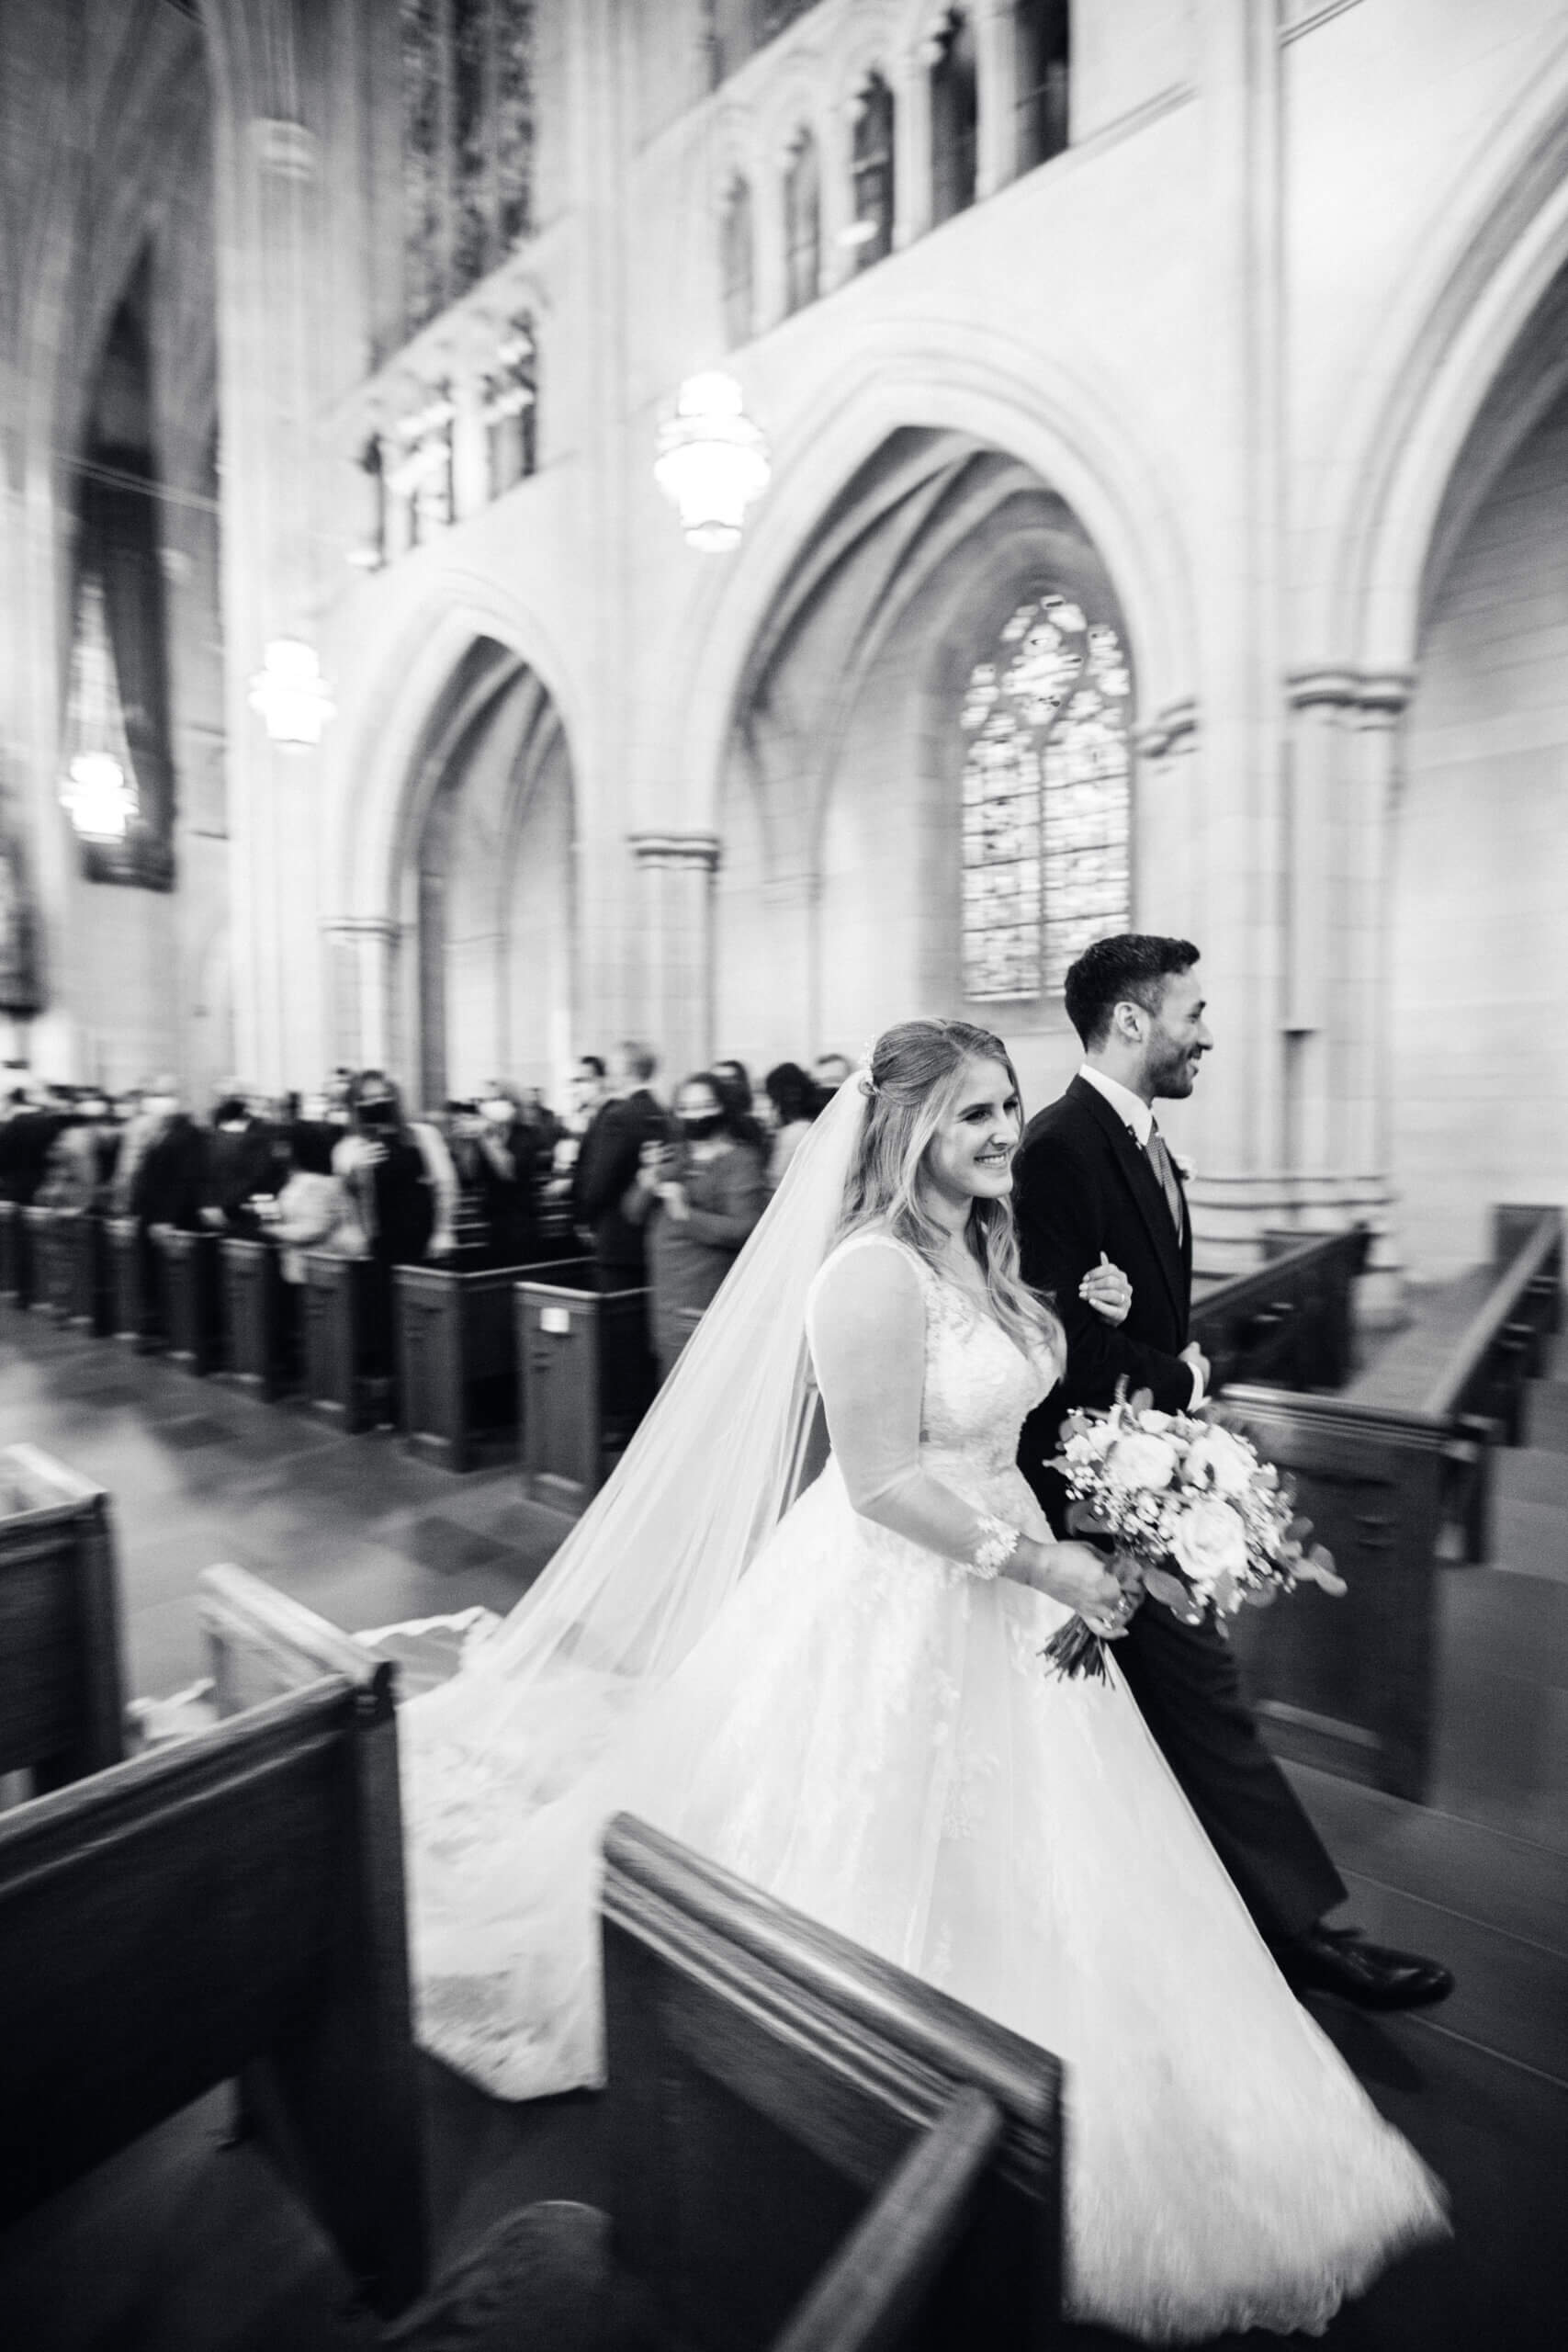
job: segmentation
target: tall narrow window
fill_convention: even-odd
[[[403,126],[402,179],[405,322],[411,334],[494,266],[532,231],[534,0],[400,0]]]
[[[938,39],[936,57],[931,66],[932,223],[939,224],[974,203],[976,187],[978,110],[977,79],[973,33],[967,16],[953,9]]]
[[[1064,152],[1069,141],[1068,88],[1070,56],[1070,0],[1018,0],[1015,10],[1016,82],[1018,96],[1018,172],[1025,172]]]
[[[753,332],[754,283],[752,206],[750,184],[738,174],[731,181],[725,198],[721,221],[720,251],[722,307],[727,344],[732,348],[750,340]]]
[[[802,128],[789,152],[784,184],[787,310],[791,314],[815,300],[820,289],[820,200],[818,154],[816,140],[808,128]]]
[[[1003,628],[994,654],[971,671],[960,719],[967,742],[963,775],[963,977],[970,1000],[1028,1000],[1060,991],[1068,966],[1095,938],[1126,928],[1130,918],[1130,676],[1118,629],[1055,589],[1044,589],[1019,605]]]
[[[857,270],[864,268],[886,257],[892,250],[895,213],[895,110],[892,91],[881,74],[872,74],[858,94],[854,120],[852,169],[852,218],[846,234]]]

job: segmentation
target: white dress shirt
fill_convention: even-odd
[[[1140,1148],[1146,1153],[1155,1125],[1153,1108],[1139,1096],[1120,1082],[1085,1062],[1077,1074],[1096,1089],[1127,1126]],[[1207,1388],[1201,1368],[1195,1363],[1190,1366],[1193,1377],[1192,1409],[1203,1402]]]

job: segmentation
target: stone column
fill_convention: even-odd
[[[328,917],[321,925],[328,1013],[324,1059],[326,1064],[398,1070],[398,1025],[395,1015],[401,926],[387,917]]]
[[[985,200],[1012,181],[1018,171],[1018,107],[1015,0],[979,0],[974,13],[977,71],[979,148],[976,180],[976,200]]]
[[[323,1064],[325,1045],[316,956],[322,763],[319,749],[288,749],[272,741],[248,695],[271,639],[294,636],[317,644],[313,548],[319,364],[331,327],[322,318],[321,167],[317,139],[301,120],[266,113],[238,121],[220,145],[219,279],[224,457],[222,516],[236,1047],[238,1064],[265,1087],[282,1089]]]
[[[705,1066],[714,1052],[714,881],[720,855],[719,838],[708,832],[639,832],[627,837],[637,869],[642,954],[644,1021],[671,1085],[686,1071]]]

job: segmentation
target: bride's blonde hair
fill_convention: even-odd
[[[999,1037],[966,1022],[928,1019],[901,1023],[881,1035],[872,1050],[868,1073],[856,1080],[871,1098],[864,1127],[846,1180],[839,1238],[876,1222],[937,1268],[945,1234],[924,1204],[922,1177],[929,1148],[963,1088],[966,1069],[976,1061],[997,1064],[1005,1069],[1013,1093],[1020,1091],[1011,1056]],[[1019,1344],[1065,1352],[1065,1340],[1056,1316],[1023,1283],[1011,1201],[1006,1197],[975,1200],[965,1233],[997,1319]]]

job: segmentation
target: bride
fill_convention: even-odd
[[[1246,2329],[1318,2329],[1399,2250],[1445,2231],[1441,2189],[1370,2101],[1289,1990],[1112,1668],[1108,1681],[1049,1679],[1039,1652],[1073,1610],[1115,1625],[1118,1587],[1089,1547],[1054,1542],[1015,1459],[1020,1426],[1061,1373],[1061,1328],[1021,1282],[1009,1193],[1021,1109],[1006,1046],[967,1023],[919,1020],[888,1031],[803,1143],[779,1193],[611,1484],[510,1619],[469,1648],[455,1679],[401,1711],[421,2038],[498,2095],[523,2098],[603,2078],[594,1911],[599,1832],[620,1805],[1065,2059],[1069,2106],[1066,2269],[1070,2312],[1156,2341]],[[818,1386],[832,1449],[798,1499]]]

